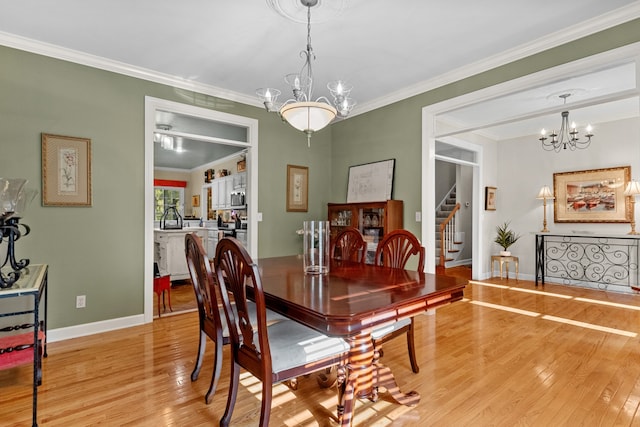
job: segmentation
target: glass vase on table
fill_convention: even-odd
[[[330,240],[330,234],[329,221],[303,221],[303,254],[304,272],[310,274],[325,274],[329,272],[330,256],[329,252]]]

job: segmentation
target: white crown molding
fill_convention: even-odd
[[[439,76],[402,89],[379,98],[356,106],[348,118],[371,111],[474,75],[589,35],[640,17],[640,0],[631,4],[594,18],[561,30],[549,35],[474,63],[456,69]],[[193,81],[93,55],[88,54],[0,31],[0,45],[14,48],[46,56],[149,81],[262,108],[264,107],[256,97]]]
[[[429,80],[424,81],[389,94],[385,96],[356,106],[349,117],[356,116],[429,91],[492,69],[544,51],[632,20],[640,17],[640,0],[631,4],[608,13],[561,30],[541,38],[474,63],[461,67]]]
[[[262,104],[256,97],[250,96],[214,86],[208,85],[147,69],[66,48],[7,33],[0,31],[0,45],[71,62],[95,68],[178,88],[258,107],[264,108]]]

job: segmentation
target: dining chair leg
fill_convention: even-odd
[[[273,389],[273,385],[269,378],[265,378],[262,382],[262,394],[261,411],[259,427],[267,427],[269,424],[270,414],[272,399]]]
[[[219,423],[220,427],[228,427],[231,419],[233,410],[235,405],[239,383],[239,377],[241,366],[234,361],[231,365],[231,372],[229,388],[228,396],[225,411]]]
[[[211,401],[212,397],[215,392],[219,380],[222,367],[222,358],[223,354],[222,343],[222,339],[218,339],[214,344],[215,350],[214,363],[210,386],[205,396],[205,401],[208,405]]]
[[[201,328],[200,333],[200,338],[198,346],[198,352],[194,369],[191,374],[191,381],[197,381],[199,374],[202,364],[204,354],[206,347],[206,341],[207,337],[204,331],[203,332]]]
[[[412,370],[415,374],[419,372],[419,366],[417,360],[415,348],[415,341],[414,332],[415,328],[414,319],[412,316],[411,323],[409,329],[407,333],[407,339],[408,351]]]

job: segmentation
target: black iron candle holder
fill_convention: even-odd
[[[8,263],[12,270],[6,273],[0,271],[0,288],[4,289],[9,288],[18,280],[21,274],[21,270],[28,266],[30,261],[29,259],[22,259],[17,261],[15,257],[15,243],[20,237],[28,235],[30,231],[30,227],[24,224],[19,224],[19,217],[6,217],[0,219],[0,244],[4,239],[7,243],[7,251],[0,268],[4,269]],[[24,232],[21,231],[20,226],[24,229]]]

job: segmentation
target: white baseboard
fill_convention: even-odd
[[[47,342],[54,342],[91,335],[104,332],[111,331],[144,324],[144,314],[131,316],[84,324],[61,328],[51,330],[47,331]]]

